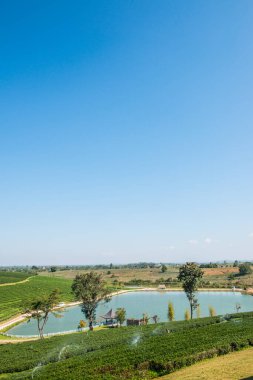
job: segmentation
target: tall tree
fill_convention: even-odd
[[[201,316],[201,311],[200,306],[199,304],[196,310],[197,319],[198,318],[202,317]]]
[[[59,304],[60,298],[60,294],[58,289],[54,289],[48,296],[41,297],[37,299],[31,301],[26,304],[24,310],[27,315],[28,313],[28,323],[31,319],[35,319],[37,322],[37,326],[41,340],[44,336],[44,328],[48,320],[50,313],[56,317],[56,318],[60,318],[62,316],[59,312],[63,310],[57,308],[58,312],[53,310]]]
[[[180,267],[178,276],[178,280],[182,282],[182,285],[190,304],[191,316],[191,320],[193,317],[193,312],[198,306],[196,295],[200,281],[203,276],[203,272],[196,263],[191,262],[187,262],[186,264]]]
[[[190,314],[188,309],[186,309],[184,315],[185,320],[188,321],[190,318]]]
[[[209,315],[210,317],[214,317],[216,314],[216,312],[214,308],[215,307],[209,306]]]
[[[90,330],[94,329],[93,328],[93,323],[96,317],[96,310],[99,302],[102,301],[108,302],[111,298],[110,296],[110,292],[102,278],[102,275],[92,271],[91,272],[79,275],[76,276],[72,284],[72,290],[77,300],[80,300],[82,303],[81,309],[89,323]]]
[[[169,302],[168,307],[168,317],[169,321],[173,321],[175,318],[175,314],[174,307],[172,302]]]

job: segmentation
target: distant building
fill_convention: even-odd
[[[159,290],[166,290],[166,288],[165,284],[160,284],[158,287]]]

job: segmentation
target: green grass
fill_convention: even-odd
[[[150,379],[168,373],[201,360],[241,349],[253,344],[253,313],[237,314],[236,318],[226,321],[222,321],[217,317],[200,319],[187,322],[183,321],[138,327],[124,327],[116,329],[104,329],[100,331],[86,334],[80,333],[50,338],[40,341],[26,342],[13,345],[9,344],[0,347],[0,373],[8,374],[10,379],[30,379],[33,368],[40,366],[33,374],[36,379],[100,380],[133,379],[131,380]]]
[[[32,276],[32,274],[31,273],[23,272],[16,272],[0,271],[0,284],[5,284],[14,283],[25,280],[28,278]]]
[[[234,352],[224,356],[221,356],[198,363],[194,365],[189,368],[185,368],[168,375],[158,378],[161,380],[190,380],[194,379],[209,380],[214,380],[214,373],[216,379],[226,379],[233,380],[244,379],[253,380],[253,347],[239,352]]]
[[[61,292],[61,299],[64,301],[73,301],[73,296],[71,293],[71,285],[72,281],[70,280],[58,278],[53,278],[37,276],[33,276],[28,282],[18,284],[11,286],[0,286],[0,321],[5,320],[22,312],[22,308],[25,302],[40,296],[48,294],[55,288],[59,288]]]

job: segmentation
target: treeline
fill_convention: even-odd
[[[21,266],[6,266],[0,267],[0,271],[11,271],[31,273],[33,272],[48,271],[53,272],[57,271],[80,270],[100,270],[123,269],[160,269],[166,267],[178,267],[182,264],[176,263],[166,263],[144,262],[137,263],[117,264],[109,263],[111,264],[84,265],[49,265],[41,266],[43,265]],[[224,261],[222,262],[218,262],[200,263],[199,267],[203,269],[206,268],[215,268],[234,267],[238,267],[239,269],[245,265],[252,266],[253,264],[252,262],[235,260],[234,262],[228,262]]]

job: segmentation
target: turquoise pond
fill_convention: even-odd
[[[189,307],[189,303],[184,293],[179,291],[168,292],[150,291],[137,291],[114,296],[109,303],[104,304],[100,304],[97,310],[97,323],[102,321],[101,316],[111,309],[116,310],[116,308],[123,307],[126,309],[127,318],[141,318],[143,313],[147,313],[149,316],[158,315],[160,322],[167,321],[167,317],[168,301],[173,302],[175,313],[175,320],[183,320],[185,311]],[[238,292],[216,292],[211,291],[207,292],[198,292],[198,299],[202,317],[209,315],[209,306],[214,307],[217,315],[223,315],[227,313],[232,313],[236,312],[236,304],[239,303],[241,307],[240,312],[253,311],[253,297],[248,295],[244,295]],[[84,317],[79,306],[66,308],[62,318],[56,319],[51,315],[44,330],[45,334],[50,333],[54,333],[73,330],[77,329],[80,320],[85,318]],[[8,331],[9,334],[27,336],[37,334],[36,324],[34,320],[28,323],[24,322],[14,327]]]

